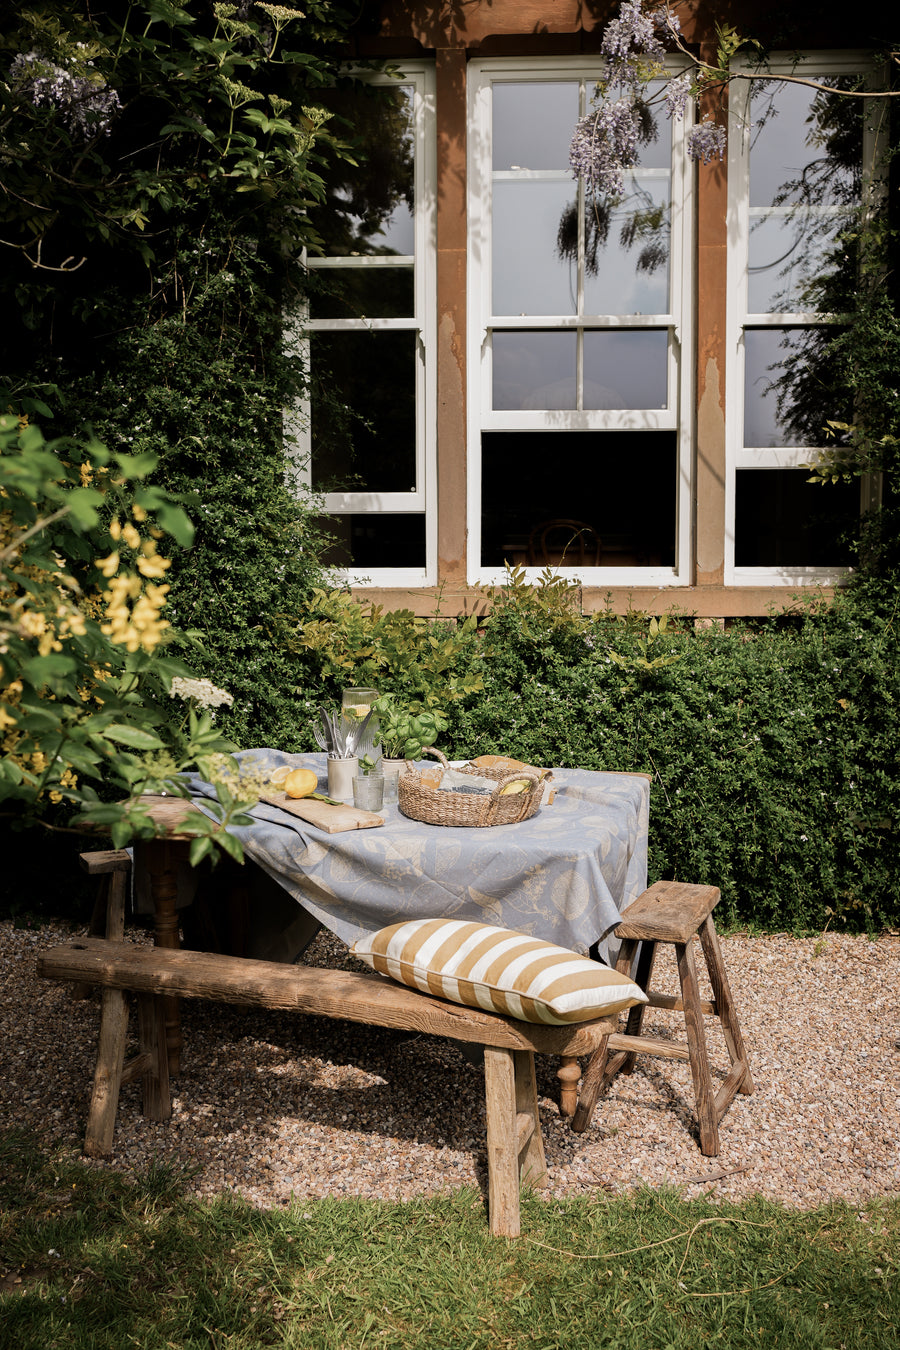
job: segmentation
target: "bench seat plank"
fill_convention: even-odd
[[[579,1056],[592,1053],[604,1035],[615,1029],[615,1019],[602,1019],[565,1026],[539,1026],[445,1001],[390,982],[380,975],[340,971],[182,950],[147,947],[88,938],[71,941],[39,954],[38,973],[45,978],[80,981],[105,987],[296,1011],[387,1027],[411,1030],[479,1044],[553,1055]]]

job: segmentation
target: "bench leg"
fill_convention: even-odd
[[[549,1183],[540,1125],[535,1070],[534,1054],[529,1051],[514,1051],[517,1142],[518,1149],[517,1170],[522,1183],[536,1189],[545,1188]]]
[[[518,1150],[516,1119],[516,1095],[514,1051],[502,1047],[484,1046],[487,1130],[489,1212],[490,1230],[496,1236],[517,1237],[520,1231]]]
[[[124,939],[126,893],[130,871],[118,869],[102,876],[89,927],[89,936],[105,936],[107,940],[120,941]],[[85,982],[78,982],[72,985],[71,997],[75,1000],[86,1000],[90,995],[93,987]]]
[[[114,1126],[122,1078],[128,1016],[126,997],[122,990],[105,988],[102,992],[102,1008],[97,1058],[84,1149],[85,1155],[95,1158],[111,1157]]]

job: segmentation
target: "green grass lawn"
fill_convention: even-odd
[[[640,1191],[628,1196],[546,1202],[524,1196],[522,1237],[514,1241],[490,1238],[482,1196],[470,1189],[404,1204],[351,1200],[315,1201],[264,1212],[226,1195],[208,1204],[186,1196],[182,1177],[155,1170],[133,1181],[86,1165],[70,1153],[51,1153],[27,1136],[12,1130],[0,1136],[0,1335],[0,1344],[22,1350],[221,1347],[420,1347],[424,1350],[519,1347],[537,1350],[657,1347],[661,1350],[704,1347],[896,1347],[900,1340],[900,1200],[874,1202],[863,1213],[839,1203],[802,1214],[759,1199],[739,1205],[684,1200],[674,1191]]]

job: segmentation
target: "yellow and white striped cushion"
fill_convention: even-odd
[[[444,919],[425,919],[393,924],[356,942],[351,951],[375,970],[410,987],[455,1002],[534,1023],[568,1024],[614,1013],[648,999],[630,978],[584,956],[519,932],[475,922]]]

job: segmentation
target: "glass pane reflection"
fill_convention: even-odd
[[[793,204],[843,204],[858,197],[862,147],[863,116],[860,101],[822,93],[805,86],[774,80],[754,84],[751,96],[750,206]],[[849,78],[823,77],[825,82],[839,88],[851,85]]]
[[[667,334],[664,330],[652,331],[589,331],[584,333],[584,382],[583,405],[584,409],[658,409],[667,407]]]
[[[832,344],[842,331],[836,325],[813,327],[750,329],[745,330],[745,370],[744,445],[749,448],[802,446],[819,447],[827,444],[825,420],[852,421],[851,407],[836,393],[844,384],[835,370]]]
[[[324,92],[316,100],[336,115],[330,125],[334,133],[348,140],[358,166],[335,160],[327,176],[327,201],[310,209],[310,220],[323,239],[326,253],[335,256],[386,254],[410,256],[414,253],[414,172],[413,85],[390,86],[356,84],[352,86]]]
[[[495,332],[493,336],[493,406],[494,410],[511,409],[574,409],[576,405],[576,334],[572,332],[547,332],[517,331],[513,332]]]
[[[660,179],[626,179],[626,198],[605,216],[591,200],[586,205],[586,260],[584,290],[584,313],[600,315],[668,314],[669,310],[670,189],[668,176]]]
[[[561,219],[573,194],[573,184],[568,181],[523,180],[495,181],[493,194],[492,311],[496,315],[545,314],[574,314],[577,302],[577,268],[574,261],[562,259],[558,256],[557,243]]]
[[[311,318],[412,318],[414,314],[414,277],[413,266],[319,268],[311,270],[308,295]]]
[[[362,332],[313,333],[309,339],[314,386],[312,404],[312,483],[317,490],[386,491],[409,492],[416,487],[416,334],[412,331],[374,333]]]
[[[846,248],[840,236],[852,222],[852,210],[859,204],[864,112],[859,101],[775,80],[754,86],[751,98],[750,199],[751,212],[750,265],[747,305],[750,313],[805,311],[837,312],[843,307],[840,296],[855,286],[856,266],[853,243],[848,239]],[[848,87],[848,76],[825,81],[838,87]]]
[[[771,313],[812,312],[817,308],[818,298],[809,288],[820,280],[838,241],[838,236],[850,223],[848,214],[819,214],[813,218],[793,212],[789,215],[775,213],[751,217],[747,308],[750,313]]]
[[[578,119],[579,81],[549,83],[536,81],[527,83],[506,83],[497,81],[493,85],[493,166],[494,170],[527,169],[533,170],[568,169],[569,148],[574,128]]]

